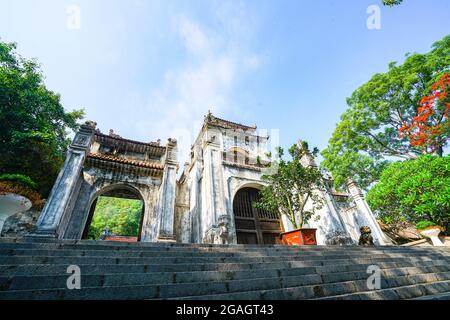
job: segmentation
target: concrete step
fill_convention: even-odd
[[[289,247],[278,245],[265,245],[261,246],[249,245],[232,245],[228,246],[214,245],[184,244],[166,244],[144,243],[124,243],[96,241],[86,241],[88,240],[75,241],[61,240],[53,242],[34,243],[32,242],[14,242],[4,241],[2,237],[0,240],[0,250],[5,249],[46,249],[50,250],[59,249],[63,249],[121,251],[176,251],[192,253],[193,252],[203,252],[207,251],[214,252],[269,252],[291,253],[306,252],[317,253],[330,251],[337,252],[401,252],[419,252],[426,253],[430,251],[448,253],[449,249],[437,248],[403,247],[386,246],[380,247],[342,246],[313,246]]]
[[[19,257],[30,256],[34,257],[38,256],[43,257],[101,257],[124,258],[168,257],[177,258],[177,257],[190,258],[226,258],[230,257],[245,258],[249,258],[268,257],[272,258],[293,257],[301,257],[310,259],[334,257],[338,256],[343,258],[347,257],[350,258],[370,255],[380,257],[401,257],[406,255],[410,257],[421,256],[433,256],[431,257],[443,256],[450,257],[450,252],[419,252],[407,250],[403,251],[366,252],[362,251],[352,252],[338,252],[334,251],[318,252],[306,252],[294,251],[286,253],[282,252],[255,252],[251,251],[245,252],[194,252],[172,251],[152,251],[122,250],[118,251],[98,250],[83,250],[62,248],[60,249],[0,249],[0,259],[4,257]]]
[[[433,282],[425,283],[413,284],[405,286],[368,291],[324,297],[316,300],[385,300],[387,299],[392,300],[407,299],[434,300],[432,299],[441,300],[450,300],[450,281],[448,280],[431,281]]]
[[[404,299],[432,295],[443,298],[443,294],[450,278],[450,252],[447,248],[328,246],[306,246],[302,247],[239,245],[222,246],[208,245],[140,243],[125,243],[94,241],[36,241],[1,238],[0,243],[0,299],[221,299],[291,299],[295,298],[312,299],[330,298],[337,299],[375,299],[385,297]],[[69,276],[66,272],[68,265],[78,265],[81,270],[81,290],[66,290],[66,282]],[[366,281],[369,275],[366,270],[371,264],[381,268],[381,290],[368,291]]]
[[[242,293],[247,290],[251,292],[257,291],[261,294],[260,298],[269,291],[295,288],[300,290],[306,299],[310,299],[328,296],[335,296],[359,292],[367,290],[366,279],[331,283],[324,283],[319,275],[309,275],[305,276],[278,278],[263,278],[239,280],[232,280],[220,282],[203,282],[178,284],[121,286],[95,287],[85,287],[79,290],[56,289],[34,290],[13,290],[0,292],[0,299],[81,299],[87,298],[106,299],[149,299],[190,298],[196,299],[206,297],[210,298],[219,296],[226,298],[224,294]],[[419,274],[402,276],[382,277],[381,284],[383,288],[389,288],[450,280],[450,272],[442,272],[444,273]]]
[[[412,300],[450,300],[450,290],[449,288],[448,291],[441,293],[437,293],[431,294],[424,296],[412,298]]]
[[[416,275],[415,277],[405,278],[407,279],[392,277],[394,278],[385,279],[381,290],[367,291],[367,285],[365,280],[350,281],[338,283],[333,283],[322,285],[301,286],[269,290],[257,290],[220,294],[178,297],[172,299],[183,300],[283,300],[326,299],[333,300],[354,299],[358,300],[363,299],[385,299],[392,300],[405,299],[450,291],[450,280],[436,281],[432,281],[428,282],[423,279],[423,275]],[[420,287],[420,293],[416,290]],[[430,279],[436,278],[431,275]]]
[[[349,263],[360,263],[360,261],[368,258],[374,261],[387,259],[404,258],[416,259],[424,261],[444,259],[448,258],[448,255],[436,254],[431,254],[426,255],[418,254],[376,254],[367,255],[362,252],[356,255],[341,255],[333,254],[318,256],[255,256],[251,257],[239,256],[224,257],[220,256],[216,257],[206,256],[185,257],[181,256],[175,257],[132,257],[86,256],[11,256],[0,256],[0,265],[48,264],[66,264],[68,265],[93,264],[173,264],[184,263],[188,264],[219,263],[262,263],[273,262],[282,259],[285,261],[303,261],[307,262],[320,261],[324,263],[332,263],[337,260],[345,260]]]
[[[359,264],[348,264],[346,260],[338,260],[333,263],[328,263],[324,265],[322,261],[286,261],[266,263],[218,263],[196,264],[123,264],[119,265],[101,264],[78,264],[83,274],[137,273],[170,272],[224,272],[245,271],[252,270],[251,272],[276,269],[283,270],[294,270],[298,269],[313,270],[319,273],[334,272],[346,272],[360,270],[374,264],[374,261],[368,260],[364,260]],[[0,274],[4,276],[21,275],[45,275],[66,274],[68,264],[30,264],[26,265],[0,265]],[[375,262],[381,268],[416,267],[429,266],[450,265],[450,259],[430,260],[426,261],[406,258],[400,259],[392,259],[394,258]]]
[[[337,282],[363,279],[367,279],[368,275],[367,271],[367,265],[357,265],[358,267],[351,271],[336,272],[336,269],[321,270],[317,268],[267,269],[262,269],[257,272],[250,270],[227,271],[191,272],[167,272],[135,273],[89,274],[82,271],[82,287],[88,287],[118,286],[135,285],[148,285],[186,283],[205,282],[267,278],[284,278],[301,276],[306,277],[316,276],[319,283]],[[0,276],[0,291],[16,290],[66,288],[66,282],[69,275],[66,273],[63,274],[43,275]],[[382,276],[402,276],[429,273],[450,272],[450,265],[446,264],[432,266],[391,268],[381,269]]]

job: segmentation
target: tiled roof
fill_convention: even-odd
[[[95,153],[88,153],[88,158],[96,159],[101,160],[130,165],[146,168],[152,169],[163,170],[164,166],[162,164],[153,162],[136,160],[130,159],[121,158],[105,154]]]
[[[96,136],[125,142],[135,144],[144,145],[159,148],[165,149],[165,147],[160,145],[159,142],[143,142],[127,139],[115,135],[115,136],[110,135],[101,133],[102,132],[97,131],[95,134]]]
[[[233,122],[219,118],[214,116],[210,113],[208,113],[205,117],[205,122],[209,124],[217,126],[228,129],[238,129],[247,130],[249,129],[254,130],[256,129],[256,125],[252,126],[249,126]]]
[[[333,191],[330,193],[334,196],[338,196],[347,197],[350,195],[348,193],[344,192],[337,191]]]

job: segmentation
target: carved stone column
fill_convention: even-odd
[[[191,170],[192,178],[190,182],[190,207],[191,229],[191,243],[201,243],[202,235],[201,221],[202,213],[202,200],[203,166],[203,157],[202,150],[199,146],[195,146],[195,155],[193,167]]]
[[[69,147],[64,164],[56,180],[49,197],[45,205],[37,222],[36,229],[32,236],[50,237],[57,238],[64,233],[58,228],[62,219],[71,200],[79,178],[81,174],[86,155],[89,151],[93,138],[96,124],[93,122],[87,122],[83,125],[81,125],[79,130],[76,134],[71,145]]]
[[[353,180],[349,180],[347,186],[350,194],[356,205],[359,214],[361,214],[363,218],[367,223],[371,229],[374,237],[376,241],[377,241],[379,245],[384,245],[392,243],[384,234],[381,229],[364,197],[364,196],[361,190]]]
[[[204,150],[204,194],[206,207],[203,211],[203,219],[202,223],[204,227],[203,242],[206,243],[215,243],[216,241],[214,235],[218,226],[219,218],[227,215],[225,200],[223,172],[222,165],[222,153],[220,149],[220,144],[216,135],[217,133],[212,132],[205,143]]]
[[[320,193],[320,194],[324,202],[324,207],[322,210],[323,214],[321,215],[321,219],[326,221],[319,221],[320,227],[317,234],[318,239],[322,238],[325,243],[328,241],[334,241],[331,239],[338,235],[343,238],[342,239],[346,238],[347,243],[351,243],[352,241],[343,219],[337,210],[335,206],[331,195],[327,186],[323,180],[323,185],[324,189],[316,191]],[[307,167],[317,167],[317,165],[313,155],[307,154],[300,159],[302,166]],[[297,143],[298,148],[303,148],[302,141],[300,139]]]
[[[166,153],[166,160],[163,179],[160,189],[159,208],[158,212],[159,216],[158,220],[157,241],[164,242],[168,241],[170,242],[175,241],[174,230],[175,203],[176,191],[176,178],[178,166],[177,155],[177,141],[174,139],[169,139],[168,141]]]

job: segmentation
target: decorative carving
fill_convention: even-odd
[[[207,231],[204,236],[202,241],[203,243],[212,244],[229,244],[229,220],[228,216],[224,215],[223,215],[219,217],[217,226],[214,226]]]
[[[214,135],[210,138],[209,142],[212,143],[214,143],[216,140],[216,136]]]
[[[205,232],[204,237],[203,235],[202,243],[208,244],[212,244],[214,243],[215,235],[215,228],[211,228]]]
[[[228,244],[229,242],[229,220],[228,216],[224,215],[223,215],[219,217],[218,229],[218,239],[217,239],[219,244]]]
[[[89,140],[89,136],[85,135],[78,134],[75,139],[73,144],[79,146],[86,147],[88,144]]]
[[[372,246],[374,245],[373,238],[371,232],[371,230],[369,226],[362,226],[360,229],[361,234],[359,240],[359,245],[368,246]]]
[[[114,138],[122,138],[121,136],[115,133],[113,129],[109,129],[109,136],[113,137]]]
[[[172,138],[170,138],[168,139],[167,148],[167,160],[170,161],[174,162],[177,161],[177,152],[178,154],[177,145],[177,140]]]
[[[86,122],[85,120],[85,125],[90,127],[95,128],[97,124],[97,123],[91,120],[87,120]]]

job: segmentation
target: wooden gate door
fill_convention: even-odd
[[[277,215],[261,209],[254,208],[253,204],[259,197],[259,190],[252,188],[243,188],[236,193],[233,203],[233,210],[235,219],[237,238],[238,244],[281,244],[279,237],[281,230],[280,220],[279,220]]]

